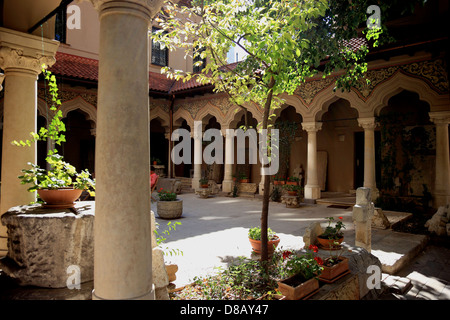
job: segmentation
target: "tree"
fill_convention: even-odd
[[[215,1],[197,0],[184,7],[168,1],[157,19],[162,31],[153,34],[152,39],[159,42],[171,50],[185,50],[186,56],[191,56],[197,61],[195,65],[200,67],[206,57],[207,61],[200,73],[183,72],[166,67],[162,69],[169,77],[186,81],[195,77],[198,82],[212,84],[217,92],[226,92],[234,104],[246,110],[246,105],[253,103],[263,107],[263,122],[257,125],[259,129],[271,128],[273,124],[274,110],[282,104],[281,94],[291,94],[308,78],[318,75],[325,77],[336,71],[343,71],[335,86],[345,91],[356,85],[367,69],[364,59],[369,49],[369,45],[362,45],[356,48],[351,45],[354,38],[363,37],[373,46],[377,45],[384,29],[375,27],[379,21],[369,20],[371,28],[366,27],[369,16],[366,12],[370,2],[363,0],[341,1],[312,0],[230,0]],[[262,242],[267,243],[270,179],[266,178],[264,184],[264,190],[261,219]],[[246,58],[237,64],[228,65],[227,54],[233,46],[239,47],[247,54]],[[263,244],[262,261],[268,260],[267,248]],[[387,5],[381,5],[380,11],[385,10]]]

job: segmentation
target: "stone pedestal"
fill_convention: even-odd
[[[302,202],[302,197],[298,196],[284,195],[281,198],[281,203],[287,204],[286,205],[286,207],[289,208],[296,208],[300,207],[300,203]]]
[[[94,224],[95,202],[76,202],[75,209],[49,209],[36,205],[14,207],[9,210],[1,217],[1,221],[8,231],[8,253],[6,257],[0,260],[0,268],[10,277],[16,280],[21,285],[27,285],[51,288],[61,288],[75,286],[93,280],[94,264]]]
[[[212,193],[212,190],[209,188],[199,188],[195,190],[195,194],[199,196],[201,198],[205,199],[209,197]]]
[[[255,183],[239,183],[238,186],[238,192],[240,196],[243,196],[254,197],[257,190],[258,185]]]
[[[370,188],[363,188],[365,187],[356,189],[356,203],[353,209],[352,217],[355,225],[355,245],[361,247],[365,249],[369,252],[371,252],[371,221],[374,214],[374,205],[371,199],[371,192]]]

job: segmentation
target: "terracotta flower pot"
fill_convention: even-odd
[[[340,249],[340,245],[343,241],[344,240],[344,236],[342,236],[336,240],[334,239],[332,239],[324,238],[319,235],[317,238],[321,248],[323,249],[330,250],[330,249],[333,250]],[[338,242],[339,245],[337,245],[333,242]]]
[[[296,191],[287,191],[288,195],[291,196],[297,196],[298,192]]]
[[[338,263],[331,266],[322,265],[323,269],[319,277],[319,281],[320,280],[327,283],[332,283],[339,279],[341,277],[349,272],[349,269],[348,258],[342,256],[338,258],[339,262]]]
[[[279,181],[275,180],[274,183],[274,185],[284,185],[285,183],[285,181]]]
[[[240,183],[247,183],[250,181],[247,179],[240,179]]]
[[[80,196],[82,192],[82,189],[64,188],[59,189],[40,189],[36,191],[44,202],[43,207],[59,209],[70,208],[74,207],[75,203],[74,203]]]
[[[262,250],[262,247],[261,240],[256,240],[249,238],[250,243],[252,247],[252,249],[255,253],[260,254]],[[278,245],[280,241],[280,238],[277,236],[273,236],[276,238],[268,241],[268,252],[269,254],[273,253],[275,249]]]
[[[204,188],[208,188],[208,184],[203,184],[199,187]]]
[[[289,185],[298,185],[298,182],[296,181],[287,181],[286,184]]]
[[[278,281],[278,290],[284,295],[286,300],[295,300],[306,299],[313,295],[319,288],[319,284],[318,279],[314,278],[304,281],[299,273],[295,275],[288,278]]]

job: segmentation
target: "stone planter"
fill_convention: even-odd
[[[165,219],[176,219],[181,217],[182,216],[183,208],[183,203],[182,199],[177,199],[174,201],[161,201],[161,200],[157,202],[157,214],[160,218]]]
[[[299,274],[295,275],[290,277],[286,279],[278,281],[278,290],[284,295],[286,300],[295,300],[306,299],[308,298],[318,291],[319,287],[318,279],[314,278],[304,281]]]
[[[94,262],[94,224],[95,202],[91,201],[77,202],[74,209],[47,209],[38,204],[26,206],[13,207],[1,216],[1,223],[6,226],[8,233],[8,255],[0,260],[0,267],[6,275],[16,280],[17,283],[23,286],[35,286],[49,288],[64,288],[68,286],[93,280]],[[76,210],[76,214],[71,210]]]

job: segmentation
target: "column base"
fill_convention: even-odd
[[[194,177],[193,179],[192,177],[192,189],[196,190],[196,189],[200,188],[200,181],[199,183],[200,178],[198,178]]]
[[[321,195],[321,189],[319,185],[306,185],[304,188],[304,198],[307,199],[320,199]]]
[[[380,190],[375,187],[368,186],[364,186],[365,188],[369,188],[371,193],[371,201],[373,201],[373,202],[378,198],[380,193],[379,191]]]
[[[222,185],[222,192],[232,192],[233,188],[233,180],[223,180]]]
[[[152,285],[152,289],[150,291],[143,295],[137,297],[127,298],[122,298],[119,300],[155,300],[155,287],[156,286]],[[95,294],[95,289],[93,289],[92,292],[92,300],[113,300],[100,297]]]

